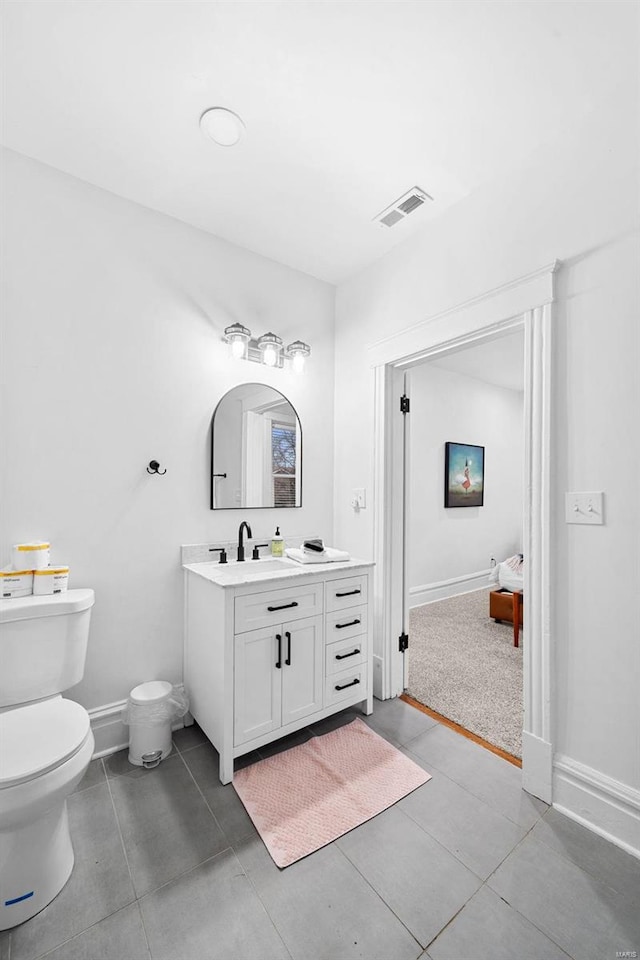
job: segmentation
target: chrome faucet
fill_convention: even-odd
[[[245,561],[244,551],[243,532],[246,530],[248,538],[252,538],[251,526],[244,520],[240,525],[239,529],[237,553],[237,561]]]

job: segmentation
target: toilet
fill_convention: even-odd
[[[0,930],[8,929],[32,917],[55,898],[69,878],[75,861],[68,824],[66,799],[84,776],[95,748],[88,712],[76,702],[63,698],[61,693],[79,682],[83,677],[94,592],[90,589],[75,589],[51,596],[32,596],[0,600]]]

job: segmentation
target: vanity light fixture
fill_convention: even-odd
[[[266,333],[256,339],[252,338],[251,331],[240,323],[235,322],[224,329],[224,341],[230,345],[232,358],[248,360],[265,364],[266,366],[283,368],[285,360],[290,360],[293,371],[297,373],[303,372],[306,358],[310,356],[311,350],[309,345],[299,340],[294,341],[283,350],[283,340],[272,332]]]

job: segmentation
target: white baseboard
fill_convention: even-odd
[[[378,699],[383,699],[383,665],[384,661],[382,657],[375,655],[373,657],[373,695]]]
[[[616,780],[566,756],[556,755],[553,766],[553,806],[560,812],[590,829],[634,856],[640,859],[640,791]]]
[[[129,728],[122,723],[121,714],[128,701],[123,700],[100,707],[88,710],[92,730],[95,740],[95,747],[93,760],[115,752],[128,746],[129,740]]]
[[[522,785],[524,790],[548,804],[552,803],[552,748],[550,743],[539,738],[527,731],[522,732]]]
[[[129,727],[122,722],[121,716],[128,700],[124,700],[88,710],[91,726],[95,741],[95,747],[92,759],[96,759],[110,755],[120,750],[127,748],[129,744]],[[191,715],[187,714],[184,718],[180,718],[172,724],[172,730],[181,729],[185,724],[194,723]]]
[[[487,569],[459,577],[410,588],[410,608],[473,591],[489,585],[488,579],[491,569]]]

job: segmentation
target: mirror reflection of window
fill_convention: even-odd
[[[283,394],[262,384],[245,384],[232,389],[222,398],[215,411],[212,423],[211,509],[276,508],[301,506],[301,432],[299,419],[295,410]]]
[[[296,490],[296,463],[297,457],[295,424],[280,422],[273,419],[271,429],[271,455],[272,489],[273,504],[277,507],[288,507],[295,506]]]

